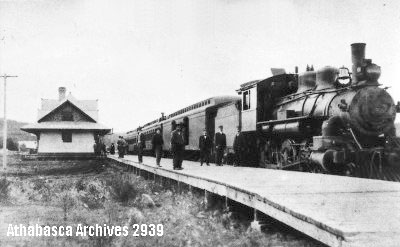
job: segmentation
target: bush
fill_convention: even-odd
[[[11,182],[5,178],[1,178],[0,181],[0,202],[8,199],[10,190],[10,186]]]
[[[33,180],[33,190],[37,191],[40,196],[42,197],[43,201],[50,201],[51,199],[51,186],[43,179],[35,179],[37,180]]]
[[[80,179],[76,182],[75,187],[78,192],[80,191],[84,191],[86,188],[85,182],[83,178]]]
[[[90,209],[95,209],[102,208],[104,200],[105,200],[104,193],[102,193],[100,188],[93,183],[91,183],[89,184],[84,186],[87,191],[86,190],[80,198],[82,202],[86,204],[86,206]]]
[[[129,201],[129,199],[134,199],[139,193],[138,189],[131,183],[129,181],[125,181],[121,178],[115,177],[113,179],[106,181],[109,186],[110,193],[113,199],[120,202],[125,203]]]
[[[68,212],[75,206],[75,201],[73,197],[68,193],[64,193],[66,192],[62,193],[60,199],[60,203],[64,213],[64,221],[68,220],[67,219]]]

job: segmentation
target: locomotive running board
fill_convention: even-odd
[[[316,120],[314,119],[321,120],[325,120],[329,118],[328,116],[311,116],[313,117],[307,116],[303,116],[301,117],[297,117],[284,119],[274,120],[265,121],[257,122],[257,125],[272,125],[282,123],[293,122],[305,120],[312,120],[310,119]]]

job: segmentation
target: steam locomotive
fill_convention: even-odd
[[[397,112],[400,112],[400,104],[396,105],[388,92],[378,82],[381,72],[380,67],[365,57],[365,43],[356,43],[351,45],[352,69],[344,68],[325,67],[317,71],[308,67],[306,72],[299,75],[297,71],[291,74],[279,72],[268,78],[244,83],[236,91],[240,97],[214,97],[180,110],[170,115],[165,116],[127,133],[126,138],[129,145],[129,152],[135,153],[137,149],[137,137],[140,131],[145,134],[146,142],[145,152],[151,150],[151,138],[157,127],[161,129],[168,151],[171,132],[179,122],[184,128],[188,158],[198,159],[198,138],[205,127],[212,136],[219,125],[223,125],[227,138],[228,147],[226,156],[228,161],[232,155],[232,145],[236,126],[240,126],[245,137],[246,143],[245,155],[247,165],[252,166],[279,169],[295,170],[391,180],[400,180],[400,141],[395,135],[394,121]]]

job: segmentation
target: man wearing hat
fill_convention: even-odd
[[[213,144],[211,139],[208,135],[206,129],[203,129],[203,136],[202,134],[199,138],[200,159],[201,166],[202,166],[204,161],[206,162],[207,166],[209,166],[210,154],[211,154],[212,144]]]
[[[117,142],[117,146],[118,150],[119,158],[124,158],[126,143],[126,142],[123,137],[124,136],[119,136],[119,140]]]
[[[246,144],[245,141],[243,134],[242,135],[240,126],[237,126],[237,133],[235,136],[233,144],[233,147],[235,155],[235,162],[234,166],[240,166],[244,165],[242,163],[244,160],[244,153]]]
[[[139,132],[138,139],[138,162],[141,163],[143,162],[143,151],[145,147],[145,137],[143,133],[141,132]]]
[[[226,146],[226,137],[224,133],[223,132],[223,127],[222,125],[217,128],[219,128],[219,132],[216,133],[215,136],[216,157],[216,165],[218,166],[222,166],[222,160]]]
[[[171,134],[171,151],[173,158],[173,169],[176,170],[182,170],[182,163],[184,150],[185,144],[183,135],[182,130],[182,126],[183,125],[179,124],[176,129]]]
[[[163,138],[161,134],[161,130],[158,128],[157,127],[156,133],[153,135],[152,140],[152,148],[154,152],[155,153],[157,166],[161,167],[160,162],[162,154],[163,146],[164,143]]]

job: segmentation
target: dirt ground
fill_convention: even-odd
[[[178,193],[173,185],[155,183],[127,172],[103,160],[89,161],[20,161],[16,155],[11,161],[6,180],[0,177],[0,246],[322,246],[321,244],[293,230],[273,221],[263,227],[263,232],[250,230],[250,217],[243,216],[240,210],[227,212],[217,203],[206,206],[201,194],[184,190]],[[15,225],[52,227],[69,226],[74,230],[72,236],[8,236],[10,224]],[[127,236],[88,236],[75,236],[79,226],[118,226],[127,228]],[[151,229],[157,232],[152,236]],[[140,236],[132,236],[136,233]],[[142,236],[144,232],[148,236]],[[160,228],[155,228],[151,224]]]

